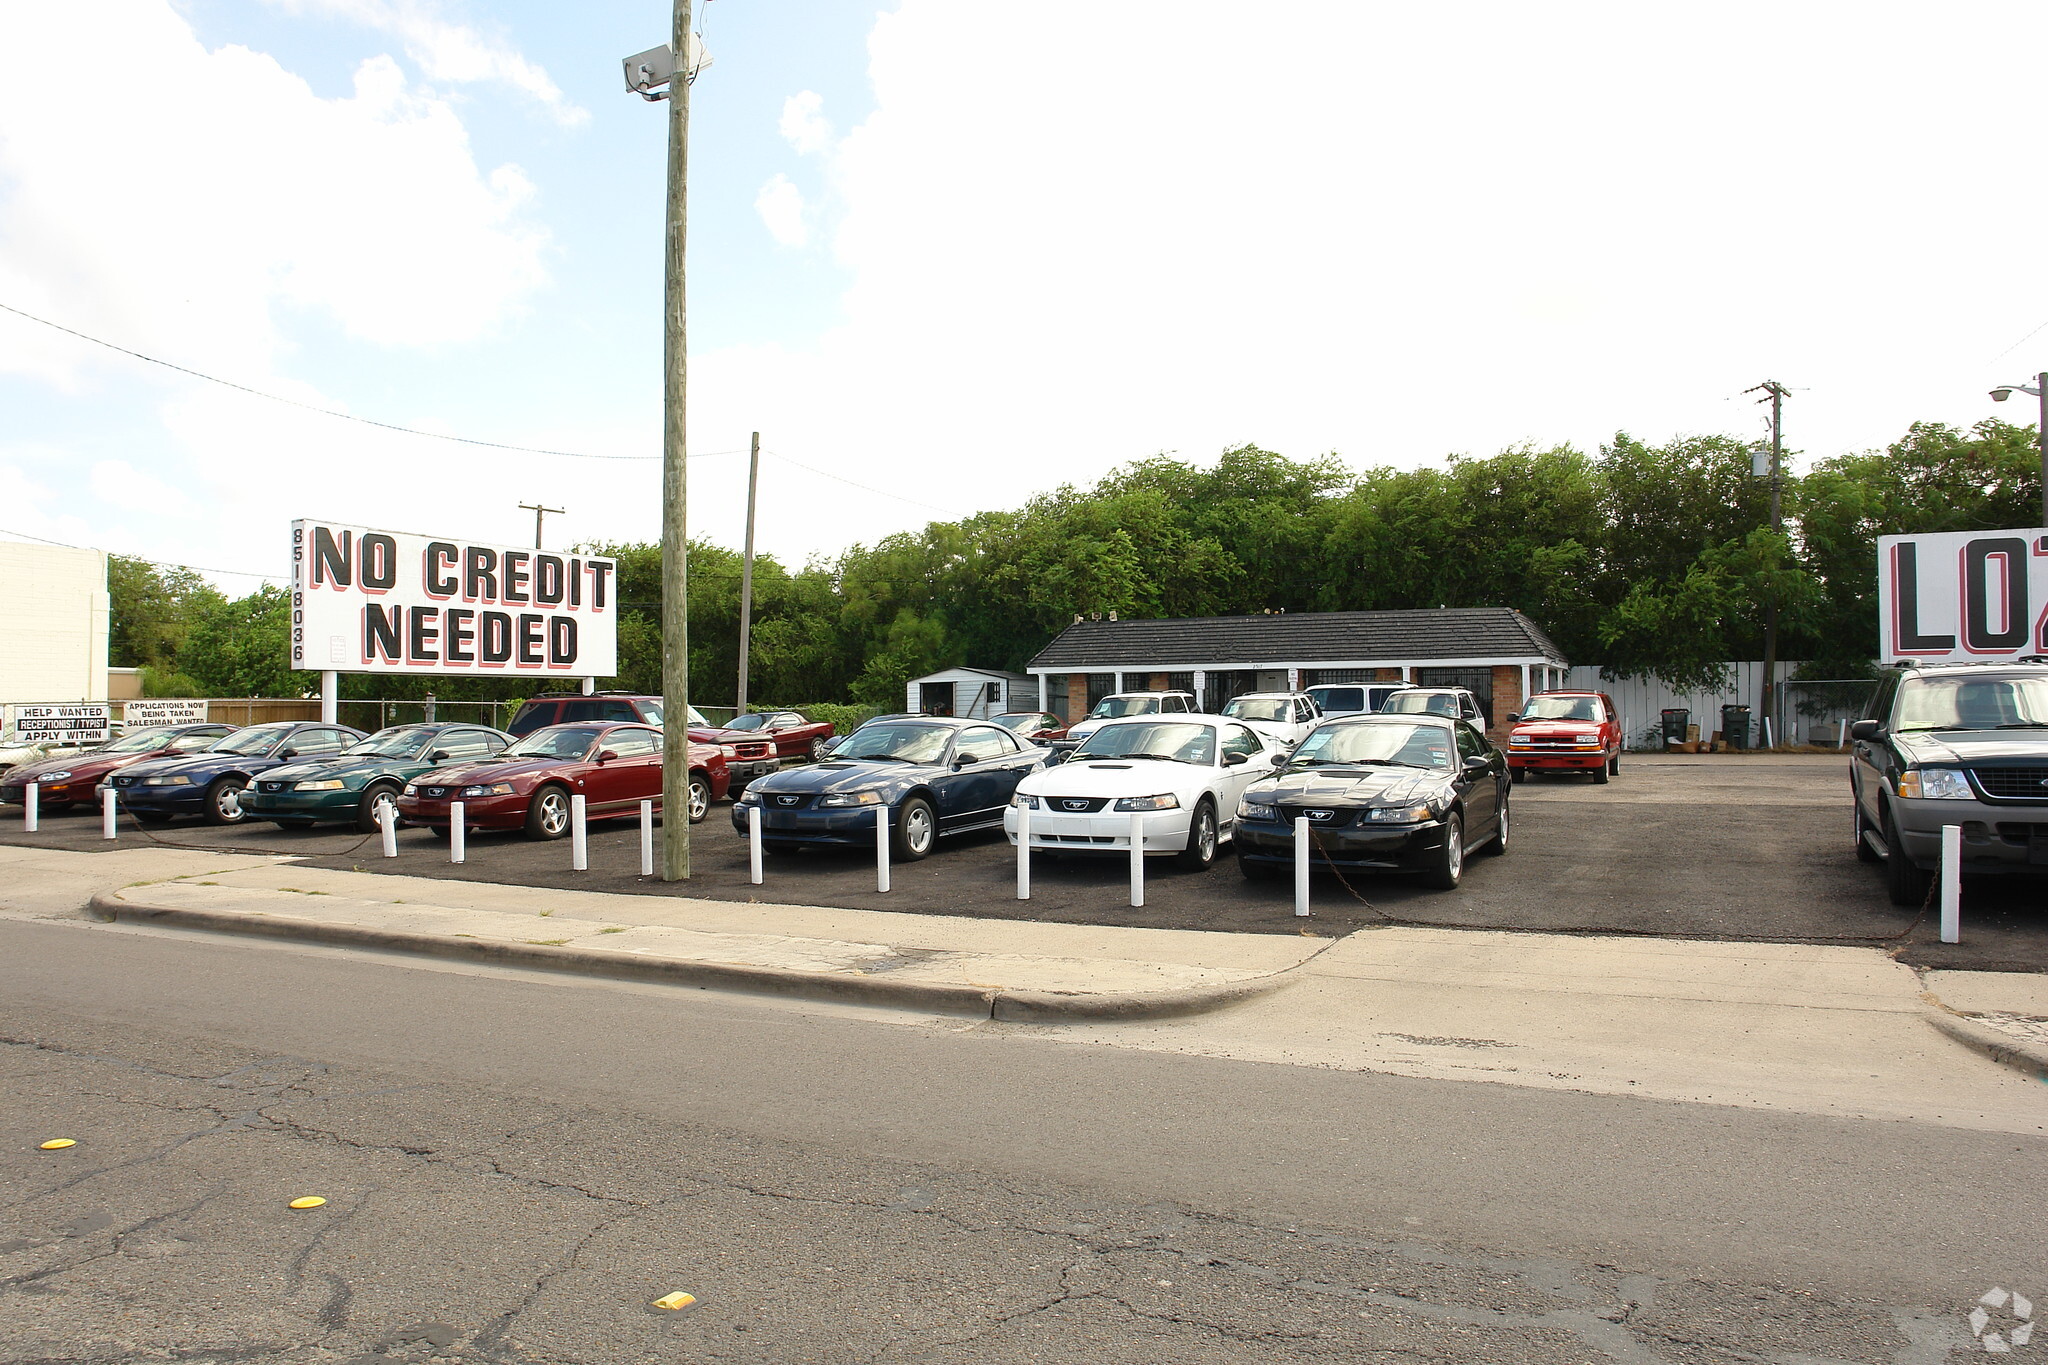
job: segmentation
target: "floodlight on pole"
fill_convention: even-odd
[[[2006,402],[2014,391],[2037,397],[2040,401],[2040,410],[2037,422],[2037,444],[2041,457],[2042,500],[2041,525],[2048,526],[2048,371],[2037,375],[2035,384],[2000,385],[1990,390],[1990,397],[1997,402]]]

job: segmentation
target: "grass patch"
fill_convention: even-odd
[[[553,940],[530,940],[524,941],[530,944],[541,946],[561,946],[566,944],[570,940],[566,939],[555,939]]]
[[[626,931],[624,927],[608,927],[598,931],[602,934],[612,934],[624,932]]]

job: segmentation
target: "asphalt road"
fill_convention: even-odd
[[[1336,933],[1391,918],[1427,925],[1897,946],[1913,965],[2048,972],[2048,880],[2033,878],[1974,882],[1966,892],[1966,942],[1940,946],[1936,920],[1888,905],[1878,870],[1854,860],[1845,768],[1831,757],[1660,756],[1625,760],[1621,777],[1601,787],[1580,778],[1538,779],[1514,788],[1516,845],[1505,859],[1473,858],[1457,893],[1432,892],[1403,877],[1317,877],[1313,897],[1319,930]],[[891,894],[876,893],[871,852],[816,852],[770,859],[764,886],[749,885],[746,850],[721,805],[692,832],[693,895],[740,900],[1151,927],[1297,933],[1288,884],[1246,883],[1227,854],[1207,873],[1181,873],[1164,860],[1149,860],[1147,907],[1128,906],[1127,864],[1118,858],[1037,859],[1032,901],[1014,899],[1014,851],[998,832],[949,839],[925,862],[895,867]],[[567,842],[533,843],[516,834],[475,834],[464,866],[450,865],[445,846],[420,829],[400,832],[401,857],[384,860],[376,836],[280,830],[268,825],[218,829],[183,821],[153,830],[125,825],[122,839],[149,838],[209,848],[302,855],[318,866],[643,894],[669,894],[667,885],[639,876],[638,828],[632,822],[593,826],[589,872],[572,873]],[[0,824],[0,840],[86,850],[106,848],[94,814],[50,816],[37,837]]]
[[[934,1021],[67,922],[0,922],[0,1358],[8,1361],[583,1362],[1305,1362],[1309,1361],[1933,1363],[1972,1345],[1963,1314],[1994,1284],[2045,1298],[2043,1140],[1903,1123],[1854,1121],[1078,1046],[1038,1029]],[[674,1314],[647,1305],[674,1290],[700,1301]]]

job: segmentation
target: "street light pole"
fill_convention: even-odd
[[[2037,422],[2037,445],[2041,462],[2041,496],[2042,508],[2040,525],[2048,527],[2048,371],[2036,375],[2034,385],[2001,385],[1990,391],[1993,401],[2004,402],[2014,390],[2038,397],[2040,406]]]

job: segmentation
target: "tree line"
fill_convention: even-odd
[[[1780,658],[1808,660],[1810,677],[1868,677],[1877,648],[1876,541],[1879,535],[2031,526],[2040,502],[2040,471],[2033,429],[1988,419],[1967,430],[1919,423],[1886,449],[1825,459],[1782,481],[1783,530],[1769,528],[1767,481],[1752,473],[1753,443],[1707,435],[1652,446],[1621,433],[1592,454],[1565,447],[1512,449],[1490,457],[1453,456],[1439,468],[1351,470],[1334,457],[1301,461],[1245,445],[1204,466],[1160,456],[1116,469],[1089,488],[1063,487],[1017,508],[935,523],[792,568],[765,554],[755,561],[750,693],[761,702],[899,704],[907,679],[960,663],[1016,670],[1080,613],[1146,617],[1500,605],[1516,607],[1547,629],[1573,663],[1602,663],[1613,677],[1654,676],[1681,687],[1713,686],[1725,661],[1762,657],[1766,604],[1776,603]],[[150,695],[301,695],[314,679],[287,668],[288,593],[274,585],[231,599],[190,570],[111,558],[112,663],[143,668]],[[736,686],[741,555],[696,538],[689,547],[692,696],[729,704]],[[660,691],[660,546],[646,543],[594,543],[577,548],[618,558],[620,674],[601,686]],[[497,699],[518,695],[516,680],[353,675],[343,678],[344,697]]]

